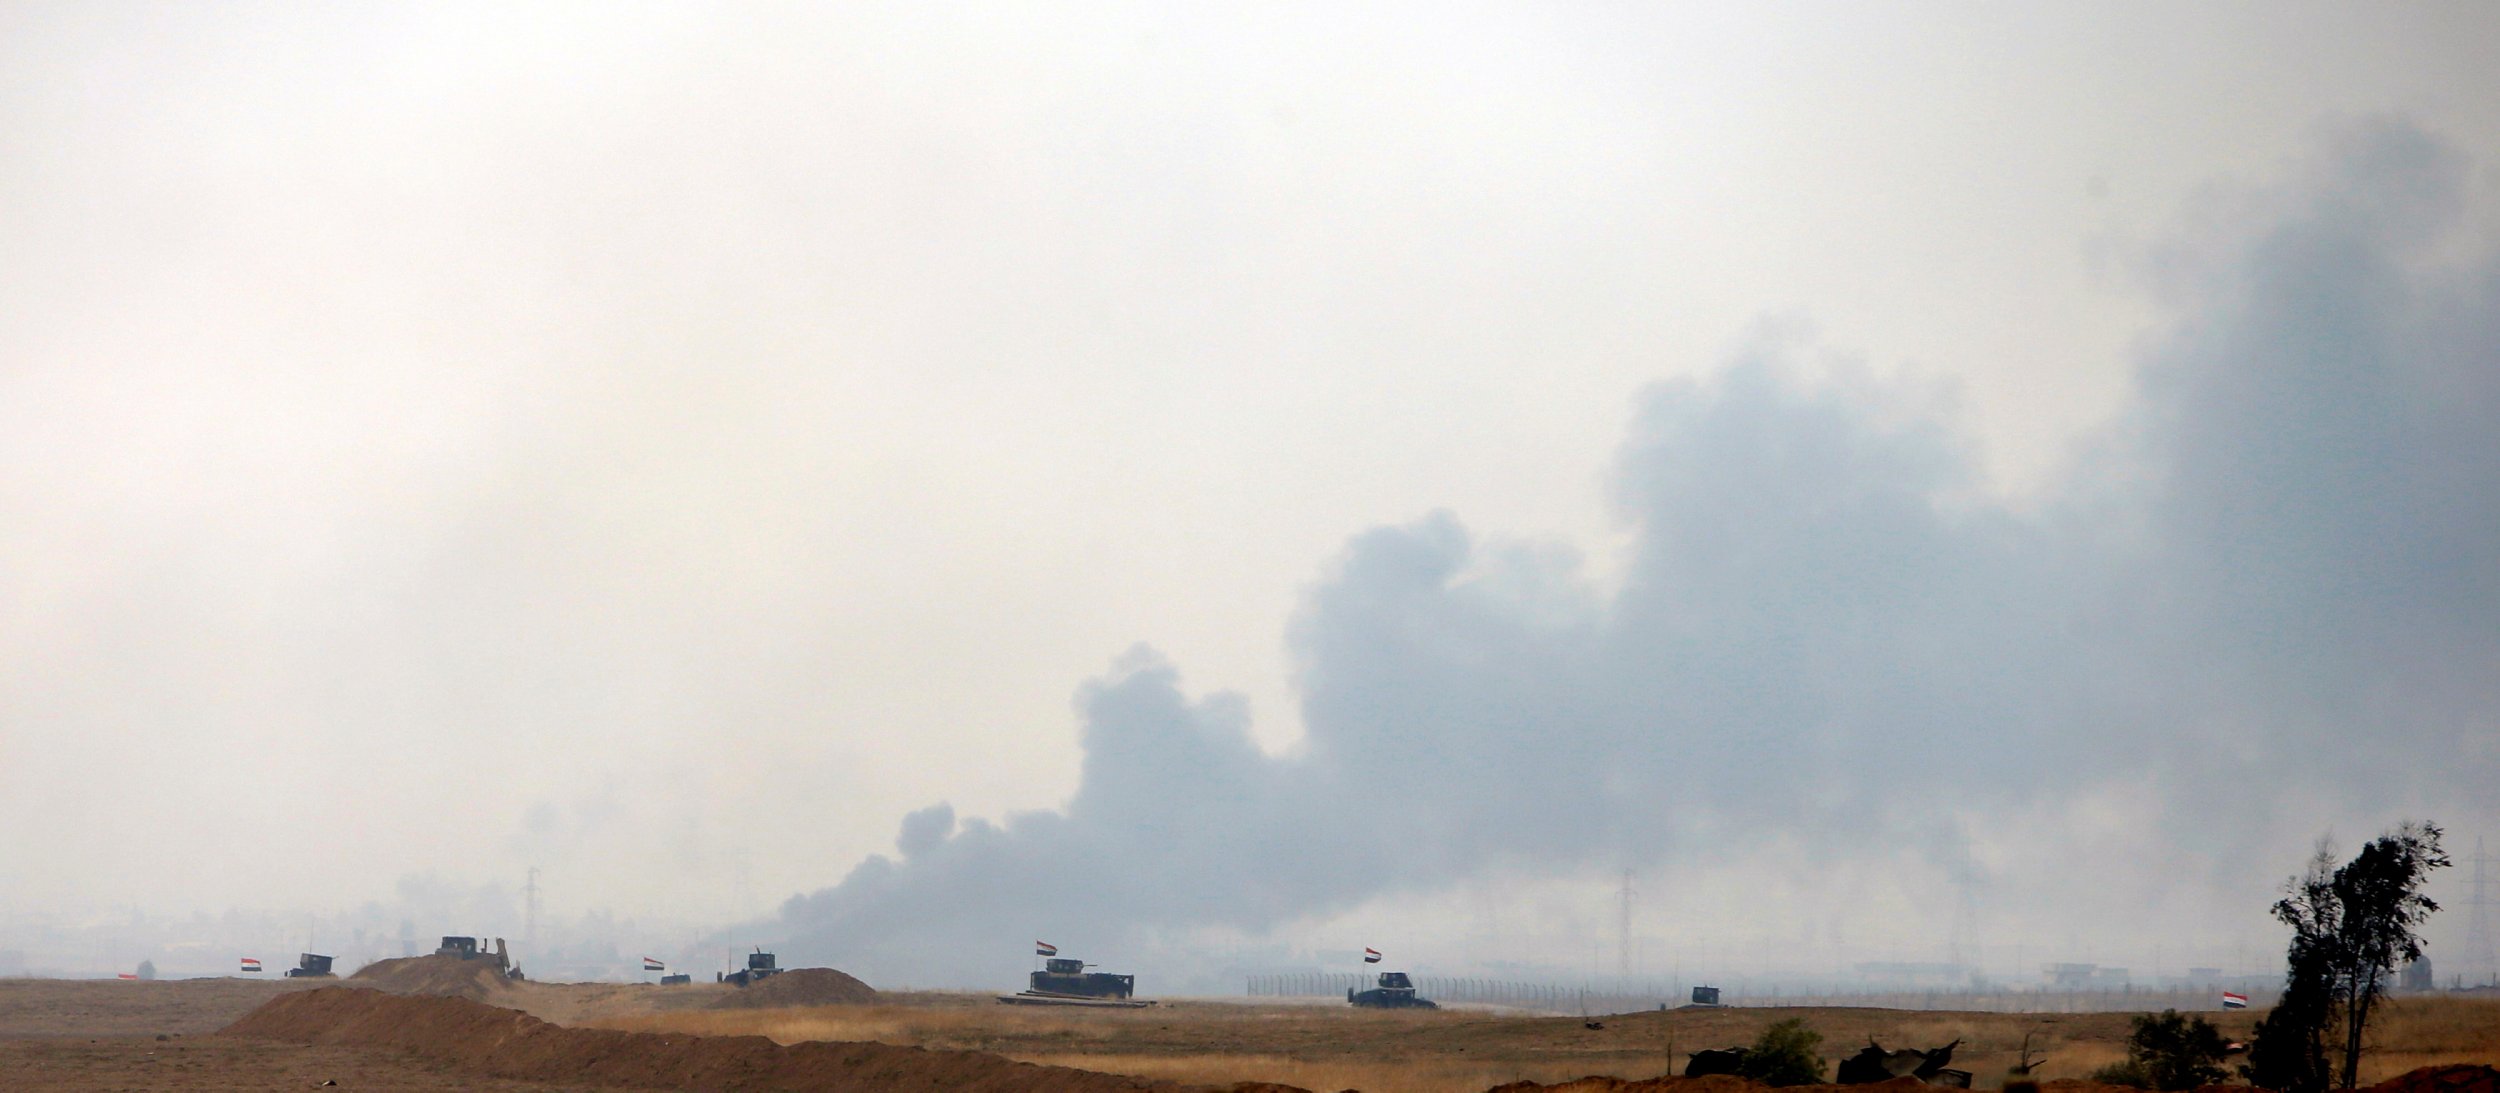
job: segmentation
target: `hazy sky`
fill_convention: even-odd
[[[2186,886],[2166,924],[2245,909],[2329,826],[2352,841],[2412,811],[2500,838],[2488,787],[2500,783],[2500,557],[2495,245],[2500,239],[2500,17],[2487,5],[1204,6],[8,5],[0,6],[0,778],[0,909],[319,907],[384,898],[409,874],[511,883],[541,865],[553,906],[732,921],[840,882],[871,853],[899,858],[791,910],[797,935],[910,922],[1019,860],[1032,882],[924,940],[951,945],[1101,910],[1049,887],[1143,864],[1162,871],[1137,930],[1389,929],[1380,899],[1411,898],[1480,933],[1623,869],[1728,869],[1807,905],[1778,929],[1881,948],[1939,936],[1934,907],[1883,886],[1900,871],[1976,869],[2024,930],[2106,938],[2034,864],[2062,859]],[[1815,900],[1836,859],[1871,862],[1847,895],[1871,923],[1854,943]],[[1351,829],[1360,850],[1320,871],[1242,872]],[[1659,890],[1644,927],[1666,933],[1717,921]],[[2203,840],[2195,803],[2234,815]]]

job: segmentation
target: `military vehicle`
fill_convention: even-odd
[[[719,981],[744,987],[778,974],[782,970],[777,967],[775,954],[759,949],[748,955],[745,969],[717,977]]]
[[[1077,959],[1051,958],[1046,961],[1044,969],[1030,973],[1028,990],[1014,995],[999,995],[999,1001],[1012,1004],[1042,1004],[1125,1007],[1144,1007],[1152,1003],[1133,999],[1135,976],[1085,971],[1086,965]]]
[[[1383,972],[1378,975],[1376,988],[1358,992],[1352,988],[1347,989],[1348,1002],[1356,1007],[1377,1008],[1414,1008],[1437,1009],[1437,1004],[1419,996],[1407,972]]]
[[[504,939],[499,938],[493,939],[495,945],[491,951],[486,949],[482,938],[467,936],[446,935],[441,938],[442,942],[432,955],[453,957],[464,960],[484,960],[492,962],[499,968],[509,968],[510,960]]]
[[[292,978],[327,977],[333,975],[332,968],[334,958],[329,955],[302,953],[299,957],[299,966],[285,971],[285,976]]]
[[[1028,993],[1061,995],[1084,998],[1128,998],[1134,994],[1134,976],[1084,971],[1085,965],[1076,959],[1054,958],[1045,961],[1045,969],[1030,974]]]
[[[490,963],[507,978],[515,980],[525,979],[525,975],[511,959],[505,940],[501,938],[494,938],[491,952],[484,947],[484,938],[456,935],[443,935],[441,944],[431,955],[446,956],[462,960],[473,960]]]

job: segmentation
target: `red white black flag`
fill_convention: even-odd
[[[665,966],[664,962],[647,956],[643,958],[643,967],[645,971],[665,971]]]
[[[240,959],[240,970],[245,973],[258,973],[263,971],[260,959],[246,957]]]
[[[1373,948],[1365,947],[1363,961],[1366,963],[1379,963],[1383,959],[1381,952]]]
[[[1044,942],[1036,941],[1036,955],[1047,957],[1055,956],[1058,951],[1057,946]]]
[[[2243,994],[2225,991],[2221,995],[2221,1004],[2224,1009],[2242,1009],[2248,1007],[2248,998]]]

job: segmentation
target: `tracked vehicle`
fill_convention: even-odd
[[[1366,1008],[1413,1008],[1438,1009],[1437,1003],[1420,997],[1408,974],[1403,972],[1383,972],[1378,975],[1376,988],[1358,992],[1349,987],[1347,995],[1350,1005]]]
[[[1030,973],[1028,991],[998,997],[1004,1003],[1122,1007],[1144,1007],[1152,1003],[1133,999],[1135,976],[1085,971],[1086,965],[1077,959],[1054,958],[1046,960],[1044,969]]]

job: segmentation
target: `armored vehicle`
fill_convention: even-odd
[[[333,957],[329,955],[306,953],[301,953],[299,959],[299,965],[285,972],[285,977],[326,977],[332,975]]]
[[[1029,978],[1028,994],[1065,996],[1079,998],[1126,999],[1134,994],[1134,976],[1085,971],[1085,965],[1077,959],[1053,958],[1046,961],[1044,970],[1033,972]]]
[[[1419,996],[1407,972],[1383,972],[1378,975],[1376,988],[1359,992],[1348,988],[1348,1002],[1354,1006],[1372,1008],[1414,1008],[1437,1009],[1437,1004]]]
[[[781,971],[777,966],[775,953],[763,952],[760,948],[748,955],[745,969],[718,977],[721,981],[744,987],[777,974]]]
[[[1028,991],[998,996],[1000,1002],[1011,1004],[1141,1008],[1154,1003],[1133,999],[1135,976],[1085,971],[1086,965],[1077,959],[1051,958],[1046,961],[1044,969],[1030,973]]]

